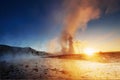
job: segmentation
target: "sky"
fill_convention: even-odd
[[[10,45],[13,46],[28,47],[28,46],[38,50],[46,51],[48,47],[47,46],[50,41],[56,38],[60,38],[59,37],[64,26],[63,22],[65,18],[66,14],[66,9],[63,3],[66,0],[0,0],[0,44]],[[120,10],[116,8],[112,8],[112,11],[108,13],[105,13],[104,10],[104,5],[102,11],[102,12],[99,18],[94,20],[90,20],[87,24],[87,26],[85,29],[85,30],[78,29],[75,36],[75,40],[78,40],[85,44],[86,47],[91,47],[96,49],[100,51],[120,51]],[[120,4],[119,0],[113,0],[116,1],[120,6]],[[118,6],[117,6],[118,8],[120,7]]]

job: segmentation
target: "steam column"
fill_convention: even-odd
[[[70,54],[74,54],[74,50],[73,43],[73,39],[70,35],[68,39],[69,44],[69,48],[68,53]]]

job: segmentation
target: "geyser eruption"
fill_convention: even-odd
[[[74,52],[73,42],[73,39],[70,35],[68,40],[69,44],[69,51],[67,52],[72,53]]]
[[[120,4],[119,6],[120,0],[109,0],[109,2],[108,4],[108,0],[63,0],[64,6],[64,10],[63,8],[62,12],[65,13],[65,17],[63,19],[63,25],[61,34],[59,38],[59,41],[57,41],[53,39],[50,47],[51,47],[56,50],[56,48],[58,49],[62,48],[61,49],[61,52],[64,53],[74,54],[76,49],[74,49],[74,43],[76,42],[75,39],[76,35],[75,37],[76,32],[80,29],[85,30],[88,22],[92,20],[98,19],[99,18],[101,14],[108,14],[112,12],[114,12],[120,10]],[[60,41],[60,45],[59,44],[58,42]],[[56,47],[59,46],[60,46],[60,47],[60,48]],[[53,51],[56,52],[58,51]],[[54,43],[54,47],[53,45]],[[50,49],[51,51],[51,48]]]
[[[62,52],[73,53],[74,55],[74,50],[73,41],[75,34],[78,29],[85,29],[86,26],[89,21],[95,19],[99,18],[100,12],[100,10],[97,5],[97,3],[98,5],[97,0],[67,0],[65,3],[65,4],[67,7],[67,14],[64,20],[64,27],[63,31],[61,35],[61,42]]]

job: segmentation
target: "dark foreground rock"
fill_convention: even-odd
[[[27,78],[25,76],[25,72],[17,66],[15,64],[11,64],[4,61],[2,62],[0,62],[0,79],[22,79]]]

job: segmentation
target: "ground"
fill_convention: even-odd
[[[82,60],[68,59],[54,58],[50,58],[34,57],[36,58],[21,59],[10,61],[1,61],[0,64],[0,78],[3,79],[39,79],[44,80],[42,79],[49,80],[72,80],[79,79],[83,80],[83,79],[88,80],[101,79],[99,80],[103,79],[107,80],[112,79],[120,79],[120,60],[117,60],[117,62],[107,62],[105,63],[101,62],[97,62],[86,60]]]

